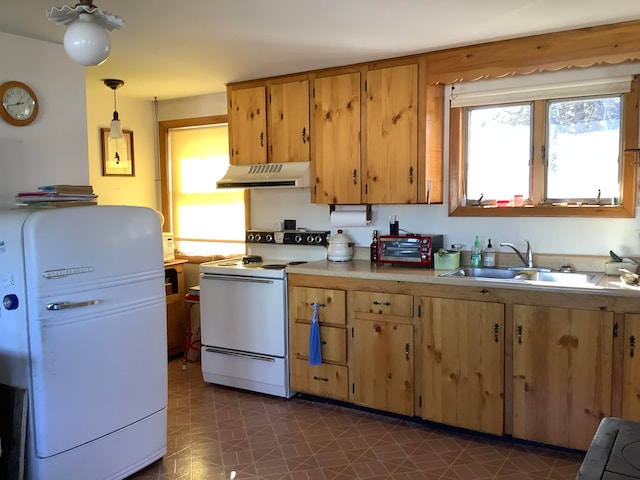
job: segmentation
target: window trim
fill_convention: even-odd
[[[466,117],[465,108],[459,107],[450,109],[449,144],[449,216],[474,217],[585,217],[608,218],[634,218],[636,209],[636,196],[637,174],[636,170],[639,154],[630,150],[638,148],[638,130],[640,122],[640,110],[638,105],[640,94],[640,76],[635,76],[632,82],[630,92],[623,94],[622,109],[623,120],[622,131],[622,154],[621,191],[619,205],[604,205],[562,206],[538,205],[523,207],[493,208],[482,208],[468,204],[462,207],[461,202],[464,178]],[[544,128],[534,129],[533,146],[534,150],[531,194],[534,201],[542,198],[544,190],[544,168],[543,163],[535,160],[539,158],[540,145],[546,143]],[[534,123],[546,121],[545,103],[537,100],[534,104]]]
[[[161,211],[166,220],[163,226],[163,231],[168,232],[172,221],[170,203],[170,191],[168,179],[169,165],[169,133],[170,129],[202,126],[217,124],[228,123],[228,115],[217,115],[215,116],[210,116],[170,120],[158,121],[159,166],[160,178]],[[250,191],[246,188],[244,194],[245,218],[245,230],[250,230]],[[176,259],[185,259],[192,263],[199,263],[216,259],[212,257],[192,256],[181,254],[176,254]]]

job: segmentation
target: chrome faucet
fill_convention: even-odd
[[[527,246],[526,259],[522,254],[516,247],[516,246],[510,243],[504,242],[500,243],[500,246],[504,246],[512,248],[522,261],[528,268],[533,268],[533,255],[529,241],[525,239]]]

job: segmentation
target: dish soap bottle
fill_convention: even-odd
[[[482,256],[481,249],[478,236],[476,234],[475,240],[471,254],[470,263],[471,267],[482,267]]]
[[[492,246],[491,239],[489,239],[488,244],[486,248],[483,253],[483,258],[484,266],[487,267],[495,267],[495,251]]]

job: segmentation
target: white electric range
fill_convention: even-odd
[[[248,255],[231,259],[202,263],[200,267],[200,291],[202,358],[201,362],[204,380],[209,382],[289,398],[295,394],[289,387],[289,351],[287,327],[288,309],[286,266],[325,258],[329,232],[299,230],[280,232],[252,231],[247,232]]]

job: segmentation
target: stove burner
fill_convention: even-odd
[[[288,265],[292,265],[291,266],[303,264],[308,263],[305,261],[291,261],[293,262],[288,262],[287,266]]]
[[[282,264],[265,264],[260,267],[264,269],[277,270],[282,270],[286,268],[286,265]]]
[[[262,257],[257,255],[247,255],[242,257],[242,264],[261,263],[262,261]]]

